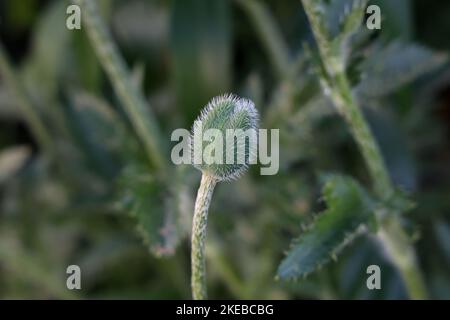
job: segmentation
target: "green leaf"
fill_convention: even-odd
[[[416,161],[409,147],[410,143],[399,125],[397,120],[389,110],[384,110],[380,105],[375,108],[363,108],[364,114],[379,145],[385,163],[389,172],[391,178],[395,185],[399,186],[403,189],[409,191],[415,191],[417,187],[417,174]],[[360,102],[364,107],[364,101]]]
[[[72,39],[71,46],[73,49],[73,57],[74,59],[73,66],[78,66],[70,68],[67,76],[70,76],[71,83],[81,84],[80,86],[92,92],[101,93],[101,83],[102,77],[100,64],[89,42],[87,34],[83,32],[75,32]]]
[[[190,227],[189,222],[191,217],[187,210],[192,210],[193,205],[191,205],[187,190],[180,186],[180,182],[182,179],[182,174],[177,171],[173,178],[170,187],[162,179],[155,175],[151,175],[146,167],[137,165],[126,167],[119,182],[121,197],[120,207],[136,219],[137,225],[137,230],[146,245],[156,257],[173,255],[179,242],[187,233]]]
[[[96,172],[106,177],[112,178],[117,172],[121,164],[132,161],[136,161],[139,156],[139,150],[136,142],[125,122],[107,102],[95,96],[80,91],[70,92],[69,98],[70,102],[66,105],[69,126],[77,141],[77,143],[82,150],[83,154]]]
[[[12,120],[18,120],[22,119],[22,114],[20,110],[16,107],[15,102],[15,98],[9,91],[6,87],[6,84],[2,83],[0,83],[0,118],[2,121],[5,120],[9,121]]]
[[[448,264],[450,265],[450,226],[444,221],[440,219],[441,220],[438,220],[433,223],[434,233],[437,241],[442,250],[444,256]]]
[[[414,32],[414,16],[417,9],[415,6],[413,1],[409,0],[371,0],[370,4],[378,5],[380,7],[382,14],[382,32],[379,34],[385,39],[393,39],[397,38],[408,39],[412,39]]]
[[[332,175],[327,180],[323,189],[323,195],[328,208],[322,213],[318,217],[304,232],[298,239],[294,241],[292,247],[278,269],[278,277],[281,279],[293,279],[305,276],[324,265],[337,256],[343,248],[353,240],[355,236],[360,234],[362,225],[370,223],[373,216],[373,204],[371,199],[360,185],[353,178],[336,175]]]
[[[358,31],[361,26],[365,13],[365,9],[367,5],[368,0],[354,0],[351,6],[347,7],[342,18],[341,23],[341,33],[349,36],[353,34]]]
[[[327,11],[327,20],[328,26],[331,34],[336,36],[340,34],[349,34],[353,33],[357,31],[361,25],[365,12],[365,8],[367,5],[368,0],[333,0],[329,5]]]
[[[22,145],[24,146],[16,146],[10,147],[0,150],[0,185],[1,185],[10,178],[14,176],[24,165],[29,159],[31,155],[31,150],[28,146]]]
[[[60,81],[64,76],[70,67],[70,63],[66,62],[70,57],[70,41],[72,33],[65,27],[67,18],[66,11],[67,4],[63,1],[59,1],[53,3],[46,8],[33,30],[30,54],[24,66],[23,72],[27,89],[34,95],[41,98],[48,99],[55,94]],[[40,86],[35,86],[37,82]]]
[[[393,43],[375,52],[361,65],[362,81],[357,87],[357,91],[360,95],[373,97],[389,95],[400,87],[441,66],[447,61],[447,56],[443,54],[438,54],[422,46],[415,44],[403,44],[399,42],[393,42]]]
[[[338,0],[332,2],[329,7],[327,16],[329,17],[330,25],[330,32],[335,35],[335,36],[332,42],[332,49],[336,56],[340,56],[344,64],[347,64],[351,51],[351,40],[354,35],[363,30],[361,27],[365,13],[365,9],[367,5],[368,0]]]
[[[231,46],[230,1],[222,0],[211,1],[207,0],[174,0],[172,6],[170,41],[173,65],[173,75],[178,104],[184,111],[187,123],[192,123],[200,107],[204,105],[211,97],[228,91],[231,77]]]

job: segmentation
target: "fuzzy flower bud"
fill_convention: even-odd
[[[257,149],[258,113],[253,102],[247,99],[241,98],[234,95],[224,95],[213,98],[203,110],[193,125],[191,133],[191,156],[194,166],[199,169],[203,173],[215,178],[219,181],[236,179],[245,172],[254,159]]]

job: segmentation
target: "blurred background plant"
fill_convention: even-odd
[[[315,52],[308,48],[314,41],[300,1],[211,0],[96,0],[102,19],[82,11],[83,29],[70,31],[65,27],[69,2],[45,0],[0,1],[0,298],[190,298],[190,273],[188,235],[191,225],[194,198],[201,174],[188,166],[174,166],[170,161],[170,134],[174,128],[188,128],[204,104],[214,95],[232,91],[253,100],[261,115],[261,128],[280,128],[280,172],[274,176],[260,176],[257,166],[237,182],[218,186],[210,211],[207,253],[209,297],[219,298],[302,298],[395,299],[408,297],[402,281],[377,239],[367,233],[341,252],[338,258],[296,282],[274,279],[292,239],[297,238],[327,205],[320,196],[326,174],[337,171],[354,177],[365,187],[371,186],[367,170],[350,133],[321,88],[316,75]],[[450,230],[449,219],[450,167],[450,70],[444,53],[450,49],[450,5],[447,1],[403,0],[377,0],[383,16],[382,30],[359,37],[349,53],[348,75],[383,154],[389,172],[396,186],[409,194],[415,205],[401,220],[414,244],[430,298],[450,299]],[[66,290],[66,267],[72,263],[82,267],[82,291]],[[366,268],[373,263],[382,268],[382,291],[366,289]],[[327,18],[329,28],[336,28],[349,0],[333,0]]]

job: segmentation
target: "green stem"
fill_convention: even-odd
[[[203,174],[201,180],[200,186],[197,195],[192,229],[191,252],[191,264],[192,270],[191,283],[193,299],[198,300],[207,299],[205,260],[205,242],[207,226],[208,211],[212,196],[217,180],[207,174]]]
[[[264,5],[264,4],[259,1],[249,0],[235,0],[238,5],[248,14],[255,27],[255,29],[267,51],[274,67],[280,78],[287,78],[291,73],[291,65],[289,57],[289,51],[278,27],[270,13]]]
[[[413,246],[410,245],[410,239],[402,227],[398,218],[395,213],[391,216],[386,218],[381,222],[381,226],[379,230],[378,235],[401,274],[401,275],[411,299],[415,299],[420,300],[428,298],[427,291],[422,275],[421,271],[418,265],[415,251]]]
[[[389,199],[394,192],[394,188],[383,160],[378,146],[362,113],[356,104],[346,77],[343,73],[337,73],[335,80],[336,90],[332,89],[336,104],[342,101],[341,108],[342,112],[362,153],[371,175],[375,190],[380,199],[385,200]],[[379,235],[393,261],[399,270],[411,298],[414,299],[426,299],[426,288],[418,264],[415,252],[406,233],[403,229],[398,218],[398,213],[392,211],[389,217],[378,217],[380,226]]]
[[[124,60],[121,55],[104,23],[99,15],[97,6],[95,0],[76,0],[82,9],[82,16],[88,35],[100,62],[112,83],[114,89],[134,127],[147,152],[148,156],[156,168],[165,168],[165,163],[160,151],[165,150],[162,143],[160,131],[154,116],[147,104],[145,99],[138,89],[133,83],[132,78]]]
[[[331,89],[333,99],[338,108],[349,126],[367,165],[373,182],[375,191],[382,200],[388,199],[395,192],[379,148],[367,123],[351,92],[351,89],[346,76],[344,72],[340,72],[335,75],[334,84]]]
[[[388,200],[394,193],[394,188],[377,143],[352,93],[350,84],[345,73],[345,68],[342,59],[333,55],[329,45],[330,42],[323,23],[321,13],[317,11],[316,4],[311,0],[301,0],[306,12],[312,28],[319,50],[320,55],[328,75],[329,79],[326,84],[330,92],[332,100],[350,128],[353,136],[356,141],[365,161],[374,184],[375,192],[382,201]],[[412,299],[427,299],[426,287],[419,268],[415,252],[406,233],[402,227],[396,212],[390,212],[389,216],[377,216],[380,225],[379,236],[394,263],[400,272],[409,294]]]
[[[71,300],[79,298],[77,294],[67,289],[65,281],[56,270],[49,268],[49,266],[44,263],[41,256],[37,257],[34,253],[27,250],[22,246],[13,246],[13,250],[10,246],[4,245],[7,243],[2,243],[0,246],[0,259],[2,262],[2,267],[10,272],[10,274],[18,277],[28,284],[38,288],[41,295],[33,298],[66,299]],[[42,296],[42,293],[49,295],[47,296]]]
[[[250,294],[248,289],[242,281],[231,264],[229,262],[224,254],[220,244],[216,241],[209,239],[209,245],[206,251],[206,258],[210,261],[212,269],[223,279],[225,284],[228,288],[234,297],[241,300],[251,299],[252,295]]]
[[[52,155],[54,155],[54,146],[51,135],[43,123],[36,109],[33,107],[25,90],[15,73],[10,63],[2,44],[0,42],[0,71],[4,79],[16,98],[19,106],[32,133],[40,147]]]

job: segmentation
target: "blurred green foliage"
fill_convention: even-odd
[[[188,235],[200,173],[191,167],[175,167],[164,152],[167,169],[156,171],[148,162],[146,152],[120,97],[104,71],[85,30],[68,31],[65,27],[67,1],[3,0],[0,4],[0,39],[19,87],[15,91],[4,67],[0,67],[0,298],[190,298],[190,275]],[[130,81],[145,98],[158,123],[164,147],[171,148],[170,134],[174,128],[188,127],[203,106],[213,95],[230,91],[252,99],[260,112],[262,128],[280,128],[280,172],[274,176],[260,176],[257,166],[237,182],[219,185],[210,212],[207,251],[209,296],[216,298],[310,298],[397,299],[406,297],[403,284],[375,238],[365,234],[343,251],[337,260],[297,282],[274,280],[277,270],[292,239],[301,235],[303,225],[326,224],[326,217],[315,213],[336,210],[325,193],[325,204],[320,197],[324,173],[339,172],[356,177],[366,188],[369,184],[366,169],[349,132],[322,91],[303,45],[312,40],[300,1],[211,0],[101,0],[101,14],[130,70]],[[448,196],[450,189],[450,71],[441,54],[450,49],[448,26],[450,11],[447,1],[374,1],[381,6],[384,19],[381,31],[361,40],[360,50],[349,53],[350,71],[356,82],[366,73],[356,90],[395,184],[409,193],[415,204],[403,223],[414,240],[431,298],[450,299],[450,203]],[[82,291],[66,290],[66,267],[72,263],[82,267]],[[369,291],[366,287],[366,267],[373,263],[382,267],[382,290]],[[28,109],[37,115],[51,139],[50,143],[36,135]],[[342,212],[342,219],[348,219],[365,204],[357,202]],[[364,192],[352,181],[350,194]],[[330,238],[342,236],[325,230]],[[439,54],[425,46],[441,50]]]

